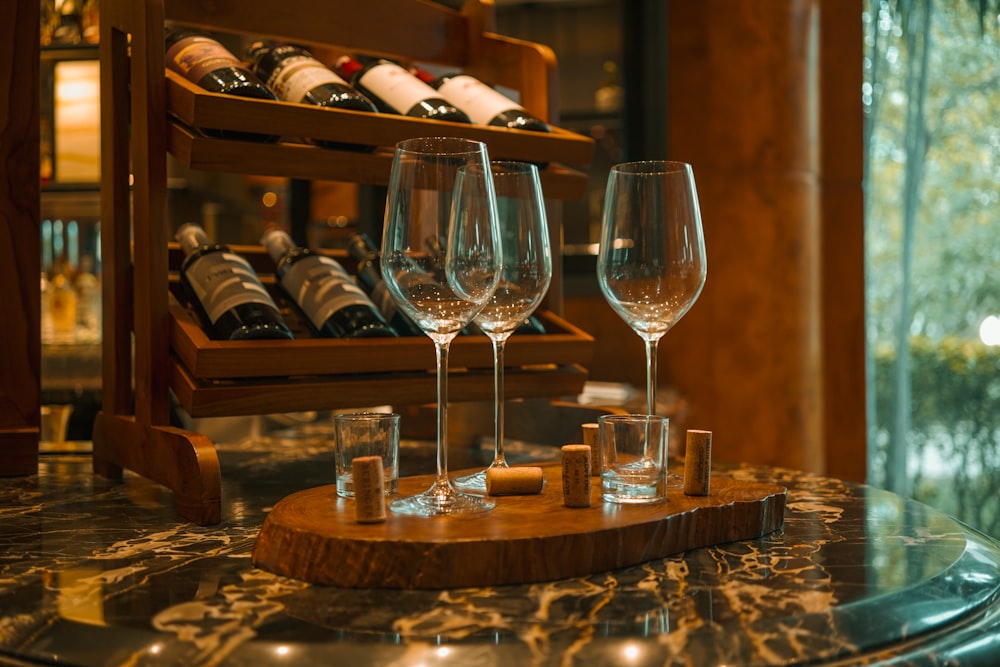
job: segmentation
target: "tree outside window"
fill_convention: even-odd
[[[992,535],[1000,536],[1000,157],[1000,0],[866,0],[863,18],[866,38],[864,100],[866,119],[866,262],[869,381],[869,481],[874,484],[926,502]]]

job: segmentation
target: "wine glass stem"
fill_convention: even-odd
[[[495,434],[495,453],[491,467],[507,467],[504,455],[504,353],[506,336],[492,338],[494,358]]]
[[[435,485],[440,486],[448,486],[448,468],[447,464],[448,444],[447,434],[448,370],[448,357],[450,342],[435,342],[437,373],[437,474]]]
[[[645,340],[647,366],[646,371],[647,414],[652,415],[656,415],[656,382],[657,360],[657,349],[658,339],[652,340]]]

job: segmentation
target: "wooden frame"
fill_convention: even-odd
[[[94,468],[103,475],[120,476],[124,467],[173,489],[180,515],[203,525],[221,520],[221,474],[214,446],[207,437],[169,426],[171,388],[186,405],[206,414],[248,414],[286,410],[290,400],[301,410],[305,399],[328,408],[334,400],[315,398],[328,391],[362,387],[382,401],[419,402],[432,399],[433,376],[401,363],[399,371],[361,378],[336,372],[335,365],[319,366],[314,376],[284,385],[250,380],[195,377],[182,359],[217,346],[184,321],[183,311],[168,289],[171,271],[165,213],[166,154],[170,152],[194,168],[249,173],[287,163],[286,174],[385,184],[392,155],[385,145],[408,136],[450,133],[486,140],[493,156],[550,162],[542,177],[546,193],[564,197],[583,196],[585,176],[558,163],[588,163],[592,150],[592,140],[557,129],[551,135],[412,119],[359,117],[357,113],[277,103],[230,99],[203,91],[165,72],[163,27],[167,19],[209,30],[232,31],[343,49],[404,56],[411,59],[458,67],[489,82],[520,90],[523,104],[545,120],[555,109],[555,57],[547,47],[492,34],[492,3],[472,1],[460,13],[423,0],[386,0],[362,4],[324,0],[286,0],[280,12],[270,3],[223,0],[211,3],[168,2],[161,0],[110,0],[102,5],[101,45],[102,103],[102,245],[104,268],[104,405],[94,427]],[[564,394],[581,388],[586,375],[572,357],[562,364],[543,364],[545,351],[572,342],[580,364],[589,359],[593,339],[565,323],[563,337],[524,343],[523,382],[515,372],[508,386],[512,395]],[[269,145],[206,139],[177,123],[178,117],[194,127],[277,128],[308,128],[313,135],[346,133],[383,148],[370,155],[332,152],[305,145]],[[296,347],[315,345],[315,341],[288,341],[282,350],[263,342],[243,346],[249,366],[263,354],[294,355]],[[491,387],[489,377],[468,374],[466,398],[487,398]],[[357,345],[408,346],[408,341],[361,342]],[[489,341],[478,341],[485,353]]]
[[[5,101],[0,108],[0,156],[5,167],[0,204],[0,302],[8,319],[0,330],[0,431],[0,476],[33,474],[37,472],[40,410],[41,361],[40,311],[39,146],[39,105],[38,101],[39,63],[39,4],[33,2],[4,3],[0,10],[0,97]]]

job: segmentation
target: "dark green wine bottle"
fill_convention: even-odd
[[[421,336],[426,334],[417,325],[398,308],[388,291],[382,277],[379,261],[378,251],[366,234],[353,234],[348,241],[348,253],[355,261],[357,265],[356,273],[358,282],[365,290],[388,323],[401,336]]]
[[[216,40],[196,31],[172,26],[165,26],[166,66],[191,82],[210,92],[243,97],[267,100],[276,100],[275,95],[223,45]],[[207,135],[221,138],[272,143],[280,138],[275,135],[243,132],[220,128],[197,128]]]
[[[330,108],[374,113],[378,110],[371,101],[315,58],[304,48],[289,44],[278,44],[268,41],[257,41],[248,50],[248,57],[253,71],[280,100]],[[369,151],[373,150],[374,146],[322,140],[310,140],[314,144],[332,149]]]
[[[186,256],[180,268],[180,279],[206,323],[211,338],[219,340],[270,339],[292,339],[293,334],[284,321],[275,303],[248,262],[242,257],[232,252],[226,245],[211,243],[204,230],[197,224],[187,223],[178,230],[175,237]]]
[[[297,246],[287,233],[279,229],[271,229],[265,233],[262,242],[276,266],[276,276],[285,293],[303,311],[312,330],[319,336],[349,338],[396,337],[395,333],[362,289],[358,287],[340,263],[330,257],[312,252],[306,248]]]

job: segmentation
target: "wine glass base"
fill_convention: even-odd
[[[456,487],[463,490],[484,493],[486,492],[486,483],[487,469],[483,469],[478,472],[458,477],[452,480],[452,484]]]
[[[669,489],[682,489],[684,485],[684,480],[682,475],[677,473],[668,472],[666,476],[666,487]]]
[[[477,495],[458,492],[451,490],[444,492],[439,491],[436,486],[420,494],[393,499],[389,504],[389,509],[396,513],[418,516],[436,516],[479,513],[492,510],[495,506],[495,502],[491,499]]]

